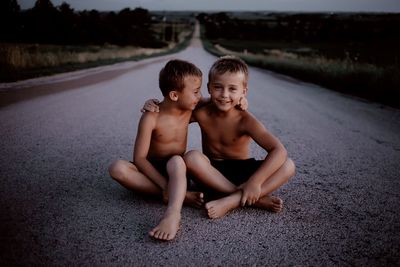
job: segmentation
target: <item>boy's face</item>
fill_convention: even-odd
[[[247,88],[245,85],[245,75],[240,72],[235,73],[227,72],[221,75],[215,75],[212,80],[209,81],[208,88],[210,95],[212,101],[219,110],[223,111],[227,111],[235,107],[239,102],[241,98],[245,96],[247,92]]]
[[[201,98],[201,86],[202,82],[201,77],[193,76],[188,76],[184,78],[184,89],[180,92],[178,92],[179,95],[178,100],[182,108],[188,109],[193,111]]]

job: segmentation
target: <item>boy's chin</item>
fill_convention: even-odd
[[[216,105],[216,108],[221,111],[228,111],[234,108],[234,106],[230,105]]]

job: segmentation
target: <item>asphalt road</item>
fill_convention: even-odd
[[[14,98],[0,109],[0,220],[0,265],[99,266],[231,266],[239,265],[262,266],[329,266],[368,265],[395,266],[400,264],[400,111],[347,96],[260,69],[250,68],[249,110],[263,122],[270,131],[280,138],[297,166],[297,175],[276,193],[284,200],[285,209],[278,215],[251,208],[238,209],[222,219],[211,220],[206,217],[205,211],[187,207],[183,209],[182,228],[173,242],[157,242],[148,237],[147,233],[159,220],[165,208],[162,203],[140,196],[123,188],[108,176],[107,169],[109,163],[117,158],[130,159],[141,106],[147,98],[162,98],[157,83],[159,69],[171,58],[190,60],[200,67],[204,73],[203,94],[207,95],[205,88],[208,70],[215,58],[202,49],[198,40],[194,40],[191,46],[178,54],[136,62],[127,63],[0,86],[4,92],[29,92],[30,97]],[[200,137],[197,125],[190,125],[189,148],[200,148]],[[253,154],[258,159],[265,155],[263,151],[253,146]]]

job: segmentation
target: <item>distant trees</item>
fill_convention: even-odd
[[[115,12],[99,12],[96,10],[76,12],[70,5],[64,2],[58,7],[54,6],[50,0],[36,0],[34,7],[28,10],[21,10],[16,0],[0,0],[0,42],[46,43],[49,44],[92,44],[101,45],[106,43],[120,45],[134,45],[148,47],[161,47],[167,45],[159,40],[150,27],[152,22],[150,13],[145,9],[141,8],[137,8],[133,10],[126,8],[117,13]]]
[[[8,41],[15,39],[19,30],[19,23],[20,7],[16,0],[0,0],[0,36],[1,40]]]
[[[399,43],[400,37],[398,30],[400,27],[400,15],[396,14],[352,14],[306,13],[292,14],[279,13],[267,14],[263,19],[241,19],[222,12],[221,13],[207,14],[205,13],[199,14],[198,18],[205,27],[206,31],[206,37],[210,39],[223,38],[230,39],[234,38],[244,40],[278,40],[307,42],[342,41],[389,40],[394,40]]]

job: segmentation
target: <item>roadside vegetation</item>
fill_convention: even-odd
[[[394,14],[297,14],[269,13],[265,14],[255,13],[221,13],[207,14],[203,13],[198,16],[202,24],[202,38],[205,49],[216,55],[232,54],[240,57],[252,65],[289,75],[301,80],[314,83],[345,93],[350,94],[400,108],[400,49],[400,37],[396,32],[400,25],[400,14]]]
[[[21,10],[16,0],[2,0],[0,4],[0,82],[8,82],[40,76],[131,60],[135,60],[177,52],[187,46],[193,31],[193,20],[188,18],[176,17],[171,18],[162,13],[152,13],[140,7],[133,10],[126,8],[118,12],[101,12],[94,10],[75,11],[65,2],[58,6],[54,6],[50,0],[37,0],[34,7],[28,10]]]

